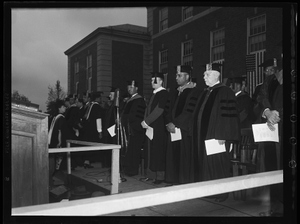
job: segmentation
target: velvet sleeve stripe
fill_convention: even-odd
[[[236,107],[227,107],[223,106],[219,109],[224,110],[228,110],[233,111],[231,110],[236,110]]]
[[[232,103],[236,104],[236,101],[234,100],[227,100],[224,99],[220,100],[220,103]]]
[[[235,114],[221,114],[222,117],[237,117],[239,115]]]

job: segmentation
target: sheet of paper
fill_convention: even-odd
[[[111,136],[112,137],[114,137],[116,135],[115,132],[115,125],[111,126],[111,127],[107,129],[109,133]]]
[[[149,126],[146,130],[146,133],[145,133],[147,137],[151,140],[153,139],[153,128]]]
[[[205,140],[206,151],[207,155],[211,155],[219,153],[226,152],[225,144],[220,145],[218,141],[219,140],[213,139],[209,139],[211,140]]]
[[[175,133],[171,133],[171,139],[172,143],[173,141],[177,141],[182,139],[181,131],[180,128],[176,128],[175,126]]]
[[[276,129],[272,131],[267,125],[267,123],[262,123],[264,124],[253,124],[252,127],[254,139],[255,142],[264,142],[266,141],[279,142],[278,125],[279,124],[275,124],[273,127]]]

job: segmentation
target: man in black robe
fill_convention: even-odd
[[[191,76],[192,70],[191,66],[185,65],[176,65],[176,80],[179,86],[172,95],[171,93],[170,106],[166,114],[166,127],[169,133],[168,137],[166,157],[166,171],[165,182],[172,184],[182,184],[192,182],[194,181],[193,154],[191,146],[191,133],[190,122],[197,100],[197,96],[192,94],[194,90],[194,85],[191,81]],[[171,134],[177,132],[181,131],[181,140],[171,141]]]
[[[164,181],[165,177],[166,154],[166,150],[167,140],[168,133],[165,127],[165,122],[164,115],[165,107],[169,98],[169,93],[163,86],[164,74],[159,72],[152,72],[152,78],[151,83],[154,90],[149,102],[147,106],[143,122],[141,123],[142,127],[153,134],[152,139],[147,138],[147,144],[150,146],[143,150],[147,149],[146,156],[147,164],[149,165],[149,169],[153,172],[155,172],[155,179],[154,184],[160,184]],[[146,180],[149,178],[147,177],[141,180]]]
[[[251,98],[248,93],[244,92],[242,89],[243,82],[243,78],[241,77],[236,77],[232,79],[232,88],[235,94],[237,102],[237,106],[239,114],[240,121],[240,125],[241,129],[244,128],[252,128],[252,125],[254,122],[253,103],[252,99]]]
[[[62,148],[66,147],[67,126],[64,114],[66,110],[65,102],[62,100],[58,99],[55,103],[55,112],[56,116],[52,119],[48,134],[48,144],[49,148]],[[49,186],[53,188],[53,179],[54,171],[59,169],[64,156],[65,155],[61,153],[57,153],[55,154],[51,153],[50,155],[49,153]]]
[[[275,124],[278,124],[279,138],[279,143],[273,142],[268,142],[260,143],[260,156],[261,156],[260,160],[262,171],[270,171],[283,169],[283,147],[282,134],[283,112],[283,80],[281,60],[271,59],[272,65],[272,69],[274,73],[266,78],[263,83],[260,91],[258,95],[257,100],[259,104],[261,109],[260,114],[260,123],[264,123],[266,122],[270,129],[273,130]],[[276,213],[282,216],[282,211],[283,193],[282,184],[270,185],[271,212],[273,216]],[[265,64],[270,63],[270,60],[267,60]]]
[[[91,94],[91,101],[92,101],[86,112],[86,114],[83,120],[83,125],[82,135],[83,135],[81,139],[82,141],[95,142],[101,142],[102,136],[102,122],[103,110],[101,106],[100,105],[102,92],[96,92]],[[100,161],[102,164],[104,159],[102,156],[103,153],[101,151],[99,152],[87,152],[91,157],[89,161],[87,159],[84,163],[85,168],[93,168],[90,164],[92,158],[94,162],[95,160]]]
[[[217,63],[205,65],[206,69],[204,73],[204,79],[205,83],[208,87],[200,96],[197,105],[195,116],[193,135],[193,141],[195,152],[195,156],[198,169],[196,171],[196,177],[198,181],[205,181],[230,177],[230,166],[229,147],[231,142],[239,141],[240,137],[240,133],[239,120],[236,101],[236,98],[233,91],[227,86],[219,81],[221,65]],[[226,148],[225,152],[222,152],[214,154],[208,154],[207,151],[210,148],[206,148],[205,140],[215,139],[219,145],[225,144]],[[216,200],[220,202],[226,200],[228,197],[228,193],[216,195]]]
[[[141,162],[141,150],[143,147],[145,135],[145,130],[142,128],[141,123],[143,121],[146,105],[143,97],[138,94],[138,83],[134,80],[128,82],[127,88],[130,98],[126,102],[123,109],[121,116],[122,139],[124,143],[122,148],[124,156],[121,162],[124,169],[125,175],[129,176],[133,176],[138,174],[140,162]]]

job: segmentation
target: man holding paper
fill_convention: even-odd
[[[240,140],[240,135],[239,118],[235,94],[229,87],[219,81],[220,77],[222,64],[214,63],[205,65],[204,80],[208,88],[202,92],[198,99],[197,106],[195,112],[193,134],[193,146],[196,160],[197,168],[195,171],[196,181],[205,181],[230,177],[230,163],[229,150],[230,142]],[[228,193],[220,195],[215,195],[216,200],[220,202],[226,200],[228,196]]]
[[[197,99],[197,94],[192,94],[196,89],[194,83],[191,82],[192,74],[192,67],[188,65],[179,65],[175,67],[176,71],[176,80],[179,87],[171,94],[169,110],[167,108],[166,123],[166,127],[169,134],[167,147],[166,172],[166,182],[172,184],[181,184],[193,182],[194,180],[193,154],[191,144],[191,134],[190,123]]]
[[[155,172],[155,179],[154,184],[161,184],[165,179],[165,170],[166,154],[167,132],[165,128],[164,112],[167,101],[169,98],[169,93],[163,86],[164,74],[159,72],[152,72],[152,79],[151,83],[154,90],[147,107],[145,113],[144,119],[141,124],[144,129],[148,130],[146,131],[148,146],[146,156],[148,166],[151,171]],[[153,132],[151,137],[147,135],[149,128]],[[146,177],[142,180],[146,180],[150,177]]]

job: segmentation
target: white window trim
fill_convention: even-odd
[[[210,61],[213,61],[212,58],[213,60],[212,55],[213,57],[212,50],[213,48],[217,46],[214,46],[213,45],[213,40],[214,42],[213,37],[215,32],[222,30],[224,30],[224,39],[225,39],[225,29],[224,27],[219,29],[218,29],[210,32]],[[216,61],[220,61],[224,60],[224,56],[223,54],[223,59],[216,60]],[[225,41],[224,42],[224,44],[221,44],[225,46]],[[217,45],[220,46],[221,46],[221,45]],[[225,50],[224,51],[225,53]]]
[[[193,39],[191,39],[187,41],[181,43],[181,64],[183,65],[184,64],[183,60],[184,56],[188,56],[186,55],[184,55],[184,44],[190,42],[193,44]],[[192,63],[193,61],[193,53],[189,54],[192,56]]]
[[[194,14],[193,13],[194,13],[194,9],[193,6],[183,6],[182,9],[182,21],[185,21],[190,19],[193,18]],[[186,18],[184,18],[185,13],[184,15],[184,9],[191,7],[192,8],[192,15],[190,17]]]
[[[253,19],[263,16],[265,16],[265,30],[264,32],[266,35],[267,31],[267,18],[266,14],[260,14],[262,15],[258,15],[250,18],[247,18],[247,54],[249,54],[256,53],[261,51],[265,51],[267,49],[262,49],[254,51],[251,52],[250,49],[249,38],[250,40],[250,21]]]

